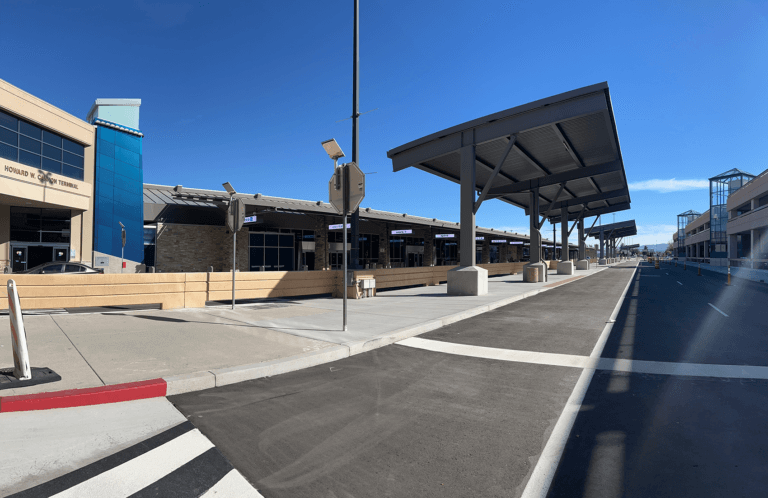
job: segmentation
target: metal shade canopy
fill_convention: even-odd
[[[529,211],[533,196],[529,193],[538,190],[539,212],[551,220],[560,219],[565,212],[569,221],[630,208],[630,198],[608,86],[603,82],[489,115],[430,135],[388,151],[395,172],[414,167],[457,183],[461,180],[461,148],[470,145],[475,145],[475,190],[482,192],[475,205],[475,211],[485,199],[496,198]]]
[[[601,230],[604,233],[606,238],[618,239],[624,237],[637,235],[637,229],[635,220],[629,220],[610,224],[597,226],[593,227],[588,236],[599,238]]]

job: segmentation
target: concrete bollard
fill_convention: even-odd
[[[524,281],[526,282],[535,283],[539,281],[539,277],[538,268],[534,267],[526,267],[524,270]]]
[[[14,366],[13,375],[19,380],[28,380],[32,378],[32,374],[29,359],[26,337],[18,294],[14,280],[10,279],[7,284],[7,289],[9,304],[9,320],[11,329]]]
[[[731,276],[730,265],[728,266],[727,279],[727,285],[730,286],[731,284]]]

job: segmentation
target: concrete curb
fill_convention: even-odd
[[[38,410],[91,405],[173,395],[204,390],[231,384],[273,376],[339,360],[385,346],[458,322],[559,287],[543,287],[443,317],[400,329],[371,339],[350,342],[280,359],[257,363],[219,369],[195,372],[144,381],[81,389],[27,395],[0,397],[0,412]],[[605,267],[582,277],[587,277],[603,271]],[[580,278],[564,282],[562,286],[582,279]]]

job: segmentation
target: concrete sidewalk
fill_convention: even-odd
[[[378,297],[348,301],[348,332],[342,331],[342,300],[329,298],[285,300],[239,305],[233,311],[227,306],[165,311],[151,310],[87,314],[28,315],[24,317],[32,367],[50,367],[62,377],[61,382],[0,391],[0,397],[104,386],[160,378],[167,382],[168,395],[204,389],[287,372],[336,360],[439,328],[601,271],[607,267],[594,267],[570,277],[550,271],[547,283],[523,283],[521,275],[489,277],[489,293],[484,296],[447,296],[445,285],[378,292]],[[12,366],[10,333],[0,333],[0,367]],[[1,316],[0,330],[9,330],[8,316]]]

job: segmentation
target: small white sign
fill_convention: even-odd
[[[520,241],[512,241],[508,243],[511,245],[521,245],[525,243],[521,241]]]
[[[249,216],[244,218],[244,223],[254,223],[258,221],[257,218],[257,216]]]
[[[482,236],[478,237],[476,237],[475,240],[478,241],[484,241],[484,237]]]
[[[410,229],[406,230],[392,230],[391,233],[392,235],[405,234],[412,234],[412,230]]]
[[[490,242],[495,243],[502,243],[502,244],[506,242],[506,240],[500,239],[498,240],[493,240]]]
[[[437,234],[436,233],[435,238],[454,238],[455,236],[455,234]]]
[[[76,256],[76,250],[72,249],[70,249],[70,260],[74,259]]]
[[[98,268],[102,268],[109,267],[109,257],[96,256],[95,259],[94,263],[94,267]]]
[[[343,224],[338,224],[336,225],[329,225],[328,229],[331,230],[341,229],[343,228]],[[349,222],[347,225],[347,228],[351,228],[351,224]]]

